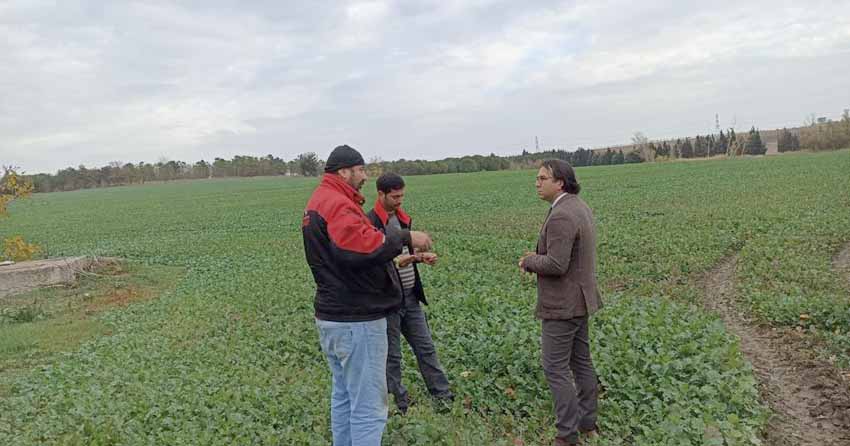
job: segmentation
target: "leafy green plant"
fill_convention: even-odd
[[[4,308],[2,312],[0,312],[0,317],[11,323],[22,323],[31,322],[42,319],[46,317],[46,313],[41,305],[37,302],[33,302],[32,304],[13,309]]]

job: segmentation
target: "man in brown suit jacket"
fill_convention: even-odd
[[[520,259],[519,266],[524,271],[537,274],[538,299],[536,309],[536,317],[542,320],[542,350],[544,372],[554,399],[557,433],[554,445],[559,446],[578,444],[579,434],[596,435],[597,403],[597,377],[593,367],[589,345],[588,318],[602,306],[596,282],[596,257],[595,232],[592,213],[588,206],[578,196],[580,188],[573,169],[567,162],[560,160],[548,160],[543,163],[536,179],[536,186],[539,197],[552,204],[540,233],[536,253],[527,253]]]

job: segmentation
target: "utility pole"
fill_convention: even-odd
[[[720,130],[719,117],[719,113],[715,113],[715,137],[719,137]],[[712,146],[710,143],[709,146],[706,151],[707,153],[706,157],[709,158],[711,155]]]

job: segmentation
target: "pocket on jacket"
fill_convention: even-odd
[[[538,293],[541,306],[548,309],[564,309],[574,307],[573,299],[581,298],[581,290],[578,284],[563,278],[550,279],[538,277]]]

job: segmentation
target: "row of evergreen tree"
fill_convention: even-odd
[[[732,129],[725,133],[721,130],[718,135],[711,134],[703,136],[698,134],[695,138],[678,139],[674,141],[648,142],[645,152],[653,159],[660,157],[667,159],[686,159],[711,157],[719,155],[733,156],[750,155],[763,155],[766,151],[766,147],[761,138],[759,131],[753,127],[747,134],[739,135]]]

